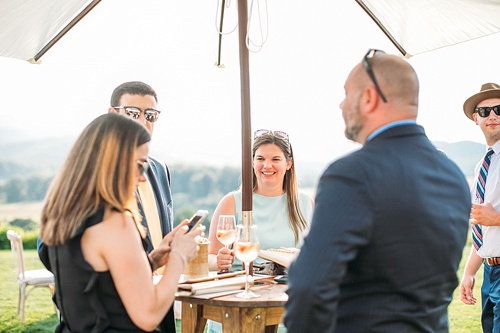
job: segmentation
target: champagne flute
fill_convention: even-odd
[[[235,295],[236,297],[248,299],[260,296],[259,295],[249,290],[249,266],[251,262],[257,258],[259,252],[260,246],[257,233],[257,225],[237,225],[237,236],[236,241],[234,246],[235,250],[235,254],[237,258],[243,262],[245,266],[245,290],[242,292]]]
[[[227,248],[233,243],[235,242],[236,238],[236,232],[235,215],[220,215],[218,220],[216,236],[219,241]],[[231,272],[227,269],[225,270],[219,270],[218,274]]]

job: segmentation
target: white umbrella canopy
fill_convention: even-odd
[[[451,1],[433,0],[356,0],[360,5],[382,30],[404,56],[408,57],[440,48],[495,34],[500,31],[500,0],[455,0]]]
[[[401,53],[407,57],[500,32],[500,0],[457,0],[451,1],[429,0],[387,0],[382,2],[377,0],[355,0],[376,23]],[[102,0],[53,0],[41,2],[37,0],[1,0],[0,5],[0,56],[11,57],[33,62],[38,60],[86,15],[97,6],[114,6],[119,13],[121,8],[134,8],[137,15],[144,11],[148,12],[148,8],[156,11],[151,18],[161,20],[159,13],[167,7],[157,2],[152,1],[132,2],[107,0],[99,4]],[[177,13],[177,15],[189,15],[189,13]],[[315,3],[319,9],[322,4]],[[121,22],[127,24],[133,24],[133,22]]]
[[[35,62],[61,37],[101,1],[77,0],[68,1],[62,0],[41,1],[35,0],[24,0],[22,1],[0,1],[0,56],[9,57]]]

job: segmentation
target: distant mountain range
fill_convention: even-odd
[[[436,141],[432,143],[438,148],[442,149],[448,156],[451,159],[458,165],[464,174],[469,177],[474,175],[474,169],[479,160],[483,158],[486,151],[484,150],[486,149],[485,144],[481,144],[476,142],[466,141],[459,142],[455,143],[449,143],[440,141]]]
[[[75,137],[55,137],[19,140],[12,139],[12,136],[5,136],[6,130],[0,129],[3,134],[2,137],[10,137],[9,141],[3,140],[0,146],[0,180],[3,180],[15,177],[28,177],[34,175],[53,175],[58,169],[66,157],[71,147],[75,140]],[[447,153],[449,158],[455,162],[466,176],[473,175],[475,165],[483,156],[485,149],[485,145],[475,142],[467,141],[452,143],[437,141],[433,144]],[[320,174],[328,164],[312,163],[305,162],[301,163],[297,163],[297,168],[301,178],[319,177]],[[176,161],[173,158],[166,156],[157,156],[166,161]]]

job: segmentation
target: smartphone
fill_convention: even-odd
[[[208,215],[208,211],[206,210],[199,210],[190,218],[188,226],[188,232],[192,229],[198,227],[205,219]]]

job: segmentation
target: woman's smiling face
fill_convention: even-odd
[[[287,161],[283,152],[276,144],[262,144],[256,151],[253,160],[253,164],[254,172],[256,176],[258,184],[258,189],[266,186],[270,186],[274,187],[278,184],[282,189],[285,174],[292,164],[291,160]]]

